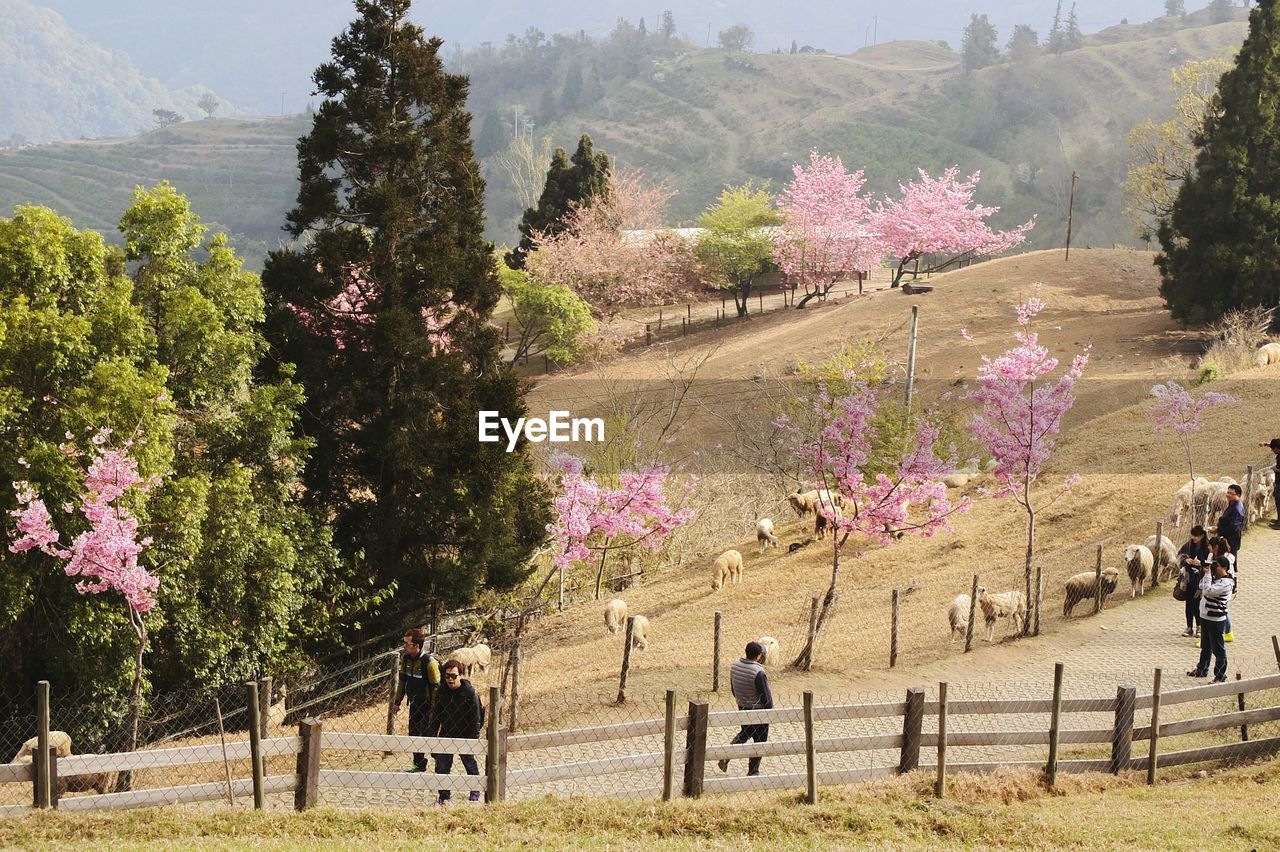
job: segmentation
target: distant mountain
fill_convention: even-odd
[[[0,145],[45,142],[82,137],[133,135],[155,125],[153,109],[171,110],[188,119],[202,114],[196,105],[207,89],[199,86],[173,92],[156,78],[144,76],[125,54],[106,49],[73,31],[58,13],[23,0],[0,0],[0,93]]]

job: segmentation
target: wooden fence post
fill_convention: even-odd
[[[1103,546],[1099,544],[1096,551],[1095,581],[1094,586],[1095,597],[1094,604],[1094,614],[1098,613],[1102,610],[1103,596],[1103,592],[1101,576],[1103,561]]]
[[[321,749],[321,722],[313,716],[300,721],[298,726],[301,739],[301,746],[296,761],[297,786],[295,792],[294,806],[296,811],[303,811],[314,807],[317,801],[318,787],[318,775],[320,767]]]
[[[712,684],[712,692],[719,692],[720,681],[722,642],[722,612],[717,610],[714,614],[713,639]]]
[[[937,775],[935,783],[935,796],[944,799],[946,788],[947,717],[947,682],[940,682],[939,685],[937,743]]]
[[[975,574],[973,577],[968,620],[966,628],[965,644],[964,651],[967,653],[971,650],[976,614],[979,583],[979,575]]]
[[[662,328],[663,318],[663,312],[660,307],[657,323],[657,330],[660,332]]]
[[[258,684],[254,681],[249,681],[245,684],[249,721],[250,751],[253,799],[255,811],[264,809],[263,766],[261,749],[260,712],[258,697]]]
[[[664,734],[663,791],[662,795],[663,801],[671,801],[674,796],[674,762],[675,740],[675,705],[676,693],[674,689],[667,689],[665,699]]]
[[[805,672],[811,670],[816,650],[816,638],[819,607],[819,598],[815,596],[811,600],[811,609],[807,636],[809,652],[805,660],[804,667]]]
[[[1117,687],[1116,705],[1112,737],[1112,752],[1110,770],[1111,774],[1118,774],[1129,767],[1131,753],[1136,691],[1134,687]]]
[[[646,323],[645,328],[645,345],[647,346],[651,345],[652,339],[652,333],[651,324]]]
[[[889,659],[889,668],[893,669],[896,665],[898,653],[898,644],[900,609],[900,591],[896,587],[892,591],[891,628]]]
[[[1242,713],[1246,710],[1245,694],[1242,692],[1237,694],[1237,702],[1238,710]],[[1240,725],[1241,741],[1244,742],[1250,741],[1247,722]],[[1238,670],[1236,673],[1236,681],[1242,680],[1242,675]]]
[[[814,696],[812,690],[806,690],[803,694],[803,718],[805,742],[806,776],[806,797],[805,801],[809,804],[815,804],[817,796],[817,781],[814,718]]]
[[[1160,734],[1160,726],[1159,715],[1160,709],[1162,669],[1157,667],[1154,671],[1150,725],[1149,751],[1147,773],[1147,785],[1154,785],[1156,781],[1158,760],[1158,745]]]
[[[260,727],[260,737],[265,738],[269,737],[270,711],[272,684],[272,677],[266,676],[259,679],[259,705]]]
[[[507,730],[514,733],[518,730],[518,707],[520,699],[519,678],[522,656],[519,640],[518,636],[513,645],[511,653],[511,688],[509,698],[508,719]]]
[[[500,738],[500,711],[501,693],[498,686],[489,686],[489,712],[486,720],[487,732],[487,743],[485,767],[486,779],[485,802],[490,803],[501,801],[500,776],[499,766],[502,749]]]
[[[1060,730],[1064,667],[1063,663],[1055,663],[1051,717],[1049,733],[1049,753],[1046,768],[1047,785],[1051,788],[1056,785]]]
[[[32,757],[34,790],[33,795],[33,803],[36,808],[50,808],[52,801],[52,786],[50,782],[50,769],[48,760],[49,750],[50,710],[50,683],[46,680],[42,680],[37,683],[37,748]]]
[[[1250,515],[1249,506],[1252,501],[1252,497],[1254,489],[1254,465],[1248,465],[1246,471],[1246,485],[1244,494],[1245,512],[1243,531],[1247,531],[1250,524]]]
[[[764,310],[763,305],[763,293],[759,291],[758,295],[759,303],[758,313],[763,314]]]
[[[46,764],[48,768],[47,780],[49,791],[49,808],[58,809],[60,796],[58,778],[58,758],[56,746],[49,746],[46,755]]]
[[[687,322],[691,325],[692,321],[691,308],[691,303],[687,303],[686,307],[687,309],[686,316]]]
[[[388,692],[386,722],[386,734],[392,736],[395,732],[395,700],[398,689],[400,662],[399,654],[394,654],[391,658],[388,680]],[[384,755],[389,755],[389,752],[384,752]]]
[[[698,797],[703,793],[708,727],[709,705],[705,702],[696,702],[690,701],[689,707],[688,723],[683,781],[683,795],[687,797]]]
[[[616,703],[620,705],[625,703],[625,689],[630,663],[634,624],[634,616],[628,616],[626,624],[625,643],[621,669],[618,693]]]
[[[912,305],[907,352],[907,367],[905,387],[905,401],[906,409],[909,415],[911,411],[913,400],[915,366],[916,360],[918,311],[918,305]]]
[[[1040,634],[1041,622],[1041,612],[1044,594],[1043,573],[1043,566],[1037,566],[1036,571],[1036,592],[1034,618],[1033,635],[1037,636]]]
[[[925,696],[924,689],[917,687],[910,687],[906,693],[906,705],[903,726],[903,739],[900,756],[899,773],[910,772],[918,767]]]
[[[1159,587],[1160,581],[1160,576],[1163,565],[1163,549],[1162,545],[1163,533],[1163,521],[1157,521],[1156,526],[1156,548],[1154,554],[1154,565],[1151,588]]]
[[[1277,663],[1277,667],[1280,668],[1280,636],[1273,634],[1272,640],[1273,648],[1273,652]]]

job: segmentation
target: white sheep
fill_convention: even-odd
[[[465,667],[465,674],[470,675],[474,666],[482,672],[487,672],[491,659],[491,650],[487,644],[478,644],[472,647],[463,647],[455,649],[451,654],[451,658]]]
[[[115,787],[116,772],[108,773],[92,773],[69,776],[58,775],[57,784],[59,793],[96,791],[101,794],[109,792]],[[48,736],[48,744],[55,749],[56,757],[61,759],[73,756],[72,741],[68,733],[58,730],[50,730]],[[9,763],[30,763],[38,746],[38,737],[32,737],[24,743]]]
[[[740,583],[743,563],[742,557],[739,551],[731,549],[726,551],[716,558],[713,564],[713,579],[711,585],[712,591],[717,591],[730,580],[735,584]]]
[[[797,490],[788,496],[788,502],[796,512],[798,517],[802,518],[811,512],[815,512],[819,507],[843,506],[844,502],[843,496],[825,489],[814,489],[804,492]]]
[[[624,627],[628,612],[626,602],[618,597],[609,601],[605,606],[604,617],[605,626],[610,634],[615,634]]]
[[[829,506],[825,508],[820,507],[815,513],[814,535],[819,540],[824,540],[829,529],[834,534],[834,521],[842,519],[842,509],[838,506]]]
[[[1184,483],[1175,494],[1169,518],[1173,526],[1180,528],[1186,518],[1194,518],[1193,492],[1195,497],[1199,498],[1201,489],[1208,485],[1208,480],[1203,477],[1195,477],[1195,479]]]
[[[1251,524],[1268,516],[1270,503],[1272,497],[1274,485],[1274,474],[1270,471],[1266,471],[1260,479],[1254,483],[1254,489],[1249,498],[1249,517]]]
[[[768,546],[778,547],[779,543],[777,538],[774,534],[774,525],[772,520],[768,518],[762,518],[756,522],[756,532],[758,544],[758,553],[763,553]]]
[[[1027,614],[1027,604],[1025,594],[1021,591],[1011,591],[995,594],[988,593],[985,588],[980,586],[978,590],[978,603],[983,610],[986,629],[985,641],[992,643],[996,619],[1006,617],[1012,619],[1015,635],[1021,633]]]
[[[764,649],[765,654],[763,665],[770,667],[775,667],[781,664],[781,652],[780,645],[777,639],[771,636],[763,636],[756,640]]]
[[[950,633],[949,641],[954,641],[957,636],[964,637],[967,631],[972,598],[967,594],[958,594],[951,602],[947,610]]]
[[[964,467],[955,469],[952,473],[942,478],[942,482],[949,488],[961,488],[980,477],[982,472],[977,458],[971,458]]]
[[[1069,617],[1075,605],[1081,601],[1094,599],[1096,592],[1095,584],[1098,579],[1093,571],[1086,571],[1074,575],[1067,580],[1063,608],[1063,618]],[[1116,590],[1119,578],[1119,571],[1111,566],[1103,569],[1101,573],[1102,601],[1104,605],[1108,597]]]
[[[1227,497],[1227,488],[1230,483],[1219,480],[1206,483],[1203,488],[1198,488],[1196,492],[1196,508],[1198,513],[1197,517],[1202,518],[1206,525],[1215,520],[1225,511],[1228,502]]]
[[[644,615],[637,615],[632,618],[632,647],[638,650],[646,650],[649,644],[648,635],[649,621]]]
[[[278,688],[278,696],[276,701],[268,707],[268,726],[270,730],[279,730],[283,725],[288,711],[287,704],[288,689],[286,683],[281,683]]]
[[[1165,581],[1178,574],[1179,568],[1177,561],[1178,548],[1174,544],[1167,536],[1161,535],[1158,552],[1156,536],[1153,534],[1146,540],[1145,545],[1160,561],[1158,577],[1161,582]]]
[[[1255,366],[1262,367],[1280,363],[1280,343],[1274,342],[1270,342],[1260,347],[1257,351],[1255,357]]]
[[[1145,594],[1145,585],[1151,577],[1154,564],[1154,557],[1150,549],[1143,545],[1131,544],[1125,548],[1123,559],[1131,584],[1131,598]]]

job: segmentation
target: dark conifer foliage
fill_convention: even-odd
[[[558,233],[571,206],[589,203],[590,199],[606,190],[610,163],[604,151],[596,152],[589,134],[583,134],[571,159],[561,147],[555,150],[537,206],[526,210],[519,226],[521,240],[517,247],[506,254],[506,263],[513,269],[523,268],[528,254],[533,248],[533,234],[540,231]]]

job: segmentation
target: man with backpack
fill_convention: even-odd
[[[407,631],[403,638],[403,652],[401,656],[398,682],[392,710],[398,714],[403,700],[407,696],[409,703],[408,735],[413,736],[428,736],[429,722],[434,696],[441,682],[441,674],[438,660],[425,649],[426,633],[421,627],[414,627]],[[427,767],[425,753],[415,752],[413,756],[413,764],[406,772],[425,772]]]

